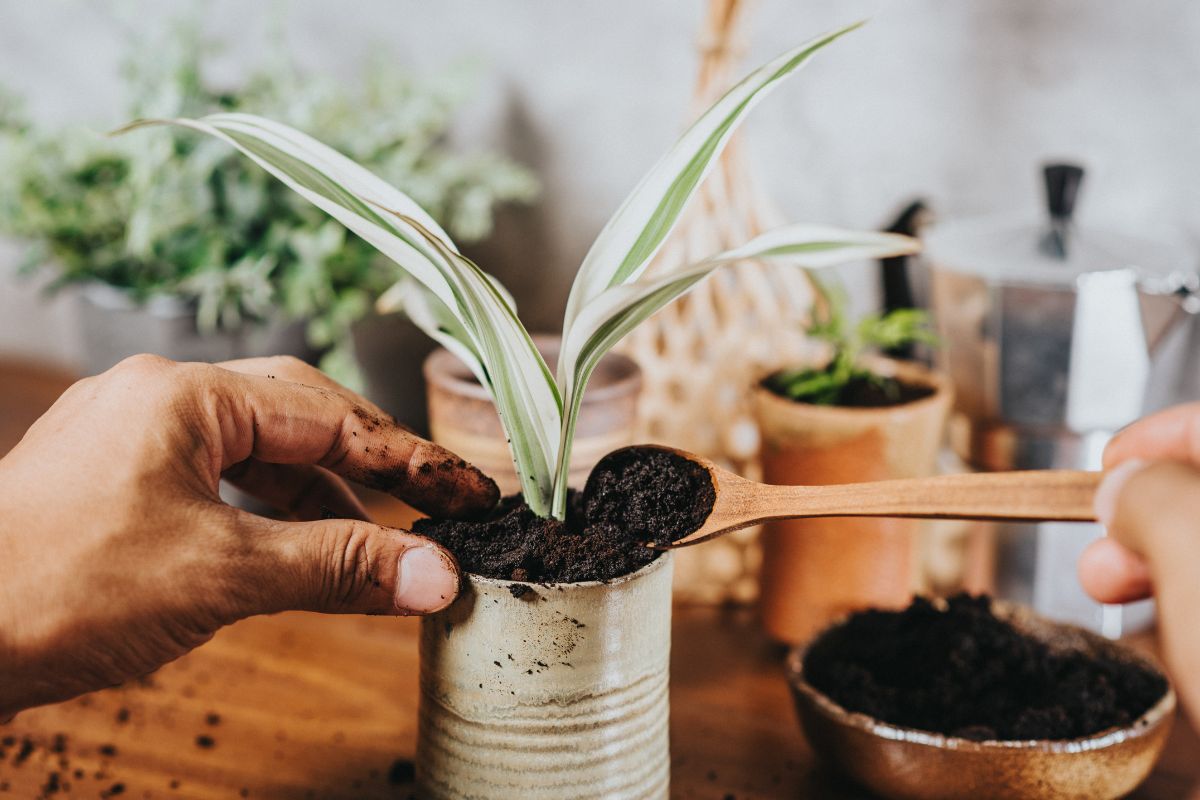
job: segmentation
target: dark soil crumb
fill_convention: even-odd
[[[108,798],[124,794],[125,790],[125,787],[123,783],[114,783],[106,790],[100,793],[100,798]]]
[[[119,723],[126,723],[130,718],[130,710],[127,708],[120,708],[116,715],[116,721]]]
[[[216,741],[210,736],[204,734],[196,736],[195,741],[196,745],[201,748],[208,749],[215,747]]]
[[[655,558],[659,553],[643,546],[646,539],[631,538],[627,531],[612,523],[586,524],[584,518],[581,495],[571,493],[566,522],[537,517],[518,495],[505,498],[488,519],[478,522],[424,519],[416,522],[412,530],[431,538],[448,548],[466,571],[486,577],[525,582],[546,583],[608,580],[637,571]]]
[[[415,779],[415,767],[412,761],[397,759],[391,766],[388,773],[388,780],[391,785],[398,785],[412,783]]]
[[[668,450],[647,447],[623,449],[603,458],[593,470],[586,484],[584,495],[585,514],[589,523],[612,523],[642,542],[671,543],[698,529],[712,512],[716,497],[712,476],[702,465]]]
[[[851,379],[839,390],[833,400],[822,404],[840,407],[863,408],[874,408],[901,405],[925,398],[934,394],[934,389],[928,386],[908,383],[889,377],[876,376],[875,380],[859,377]],[[786,384],[780,379],[784,372],[772,374],[762,381],[762,385],[776,395],[801,403],[811,403],[806,397],[793,397],[786,389]]]
[[[515,583],[508,586],[508,590],[513,597],[519,599],[534,591],[531,587],[526,584],[519,583]]]
[[[25,762],[34,752],[35,746],[31,739],[24,737],[21,741],[21,745],[12,762],[14,766],[18,766]]]
[[[115,756],[117,752],[117,748],[111,744],[104,744],[99,746],[98,751],[102,756],[111,757]]]
[[[924,598],[917,598],[907,610],[896,612],[873,610],[857,614],[819,637],[809,649],[803,664],[808,682],[843,707],[896,725],[979,740],[1070,739],[1133,723],[1162,697],[1168,686],[1162,677],[1141,667],[1103,656],[1058,649],[1026,636],[992,614],[990,598],[961,595],[950,599],[943,611]]]
[[[214,712],[209,712],[205,717],[206,724],[210,726],[216,726],[221,723],[221,719],[220,715]]]

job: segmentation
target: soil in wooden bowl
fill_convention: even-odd
[[[889,376],[873,376],[872,378],[854,377],[841,387],[831,401],[821,404],[849,408],[879,408],[901,405],[931,396],[936,390],[931,386],[903,381]],[[784,376],[793,373],[789,370],[775,373],[762,380],[762,386],[779,397],[801,403],[817,404],[807,397],[793,397],[787,390],[788,381],[784,381]],[[815,375],[820,371],[811,370]]]
[[[862,611],[818,637],[806,652],[802,668],[809,683],[848,711],[863,713],[889,724],[975,740],[1056,740],[1076,738],[1131,724],[1163,697],[1168,687],[1163,677],[1133,663],[1051,647],[1024,634],[992,613],[990,598],[959,595],[941,607],[919,597],[905,611]]]
[[[464,570],[483,577],[534,583],[549,583],[610,580],[639,570],[657,557],[659,552],[645,546],[650,542],[670,542],[697,528],[710,513],[715,502],[715,490],[707,470],[696,463],[672,453],[651,450],[631,452],[623,458],[606,459],[604,472],[594,472],[583,493],[571,492],[565,522],[537,517],[519,496],[505,497],[488,518],[476,521],[422,519],[415,522],[413,530],[442,544],[455,555]]]

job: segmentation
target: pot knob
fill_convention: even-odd
[[[1067,259],[1068,243],[1068,234],[1080,187],[1085,172],[1081,166],[1065,163],[1047,164],[1043,169],[1043,175],[1048,213],[1050,218],[1050,229],[1042,241],[1042,249],[1048,254],[1063,260]]]

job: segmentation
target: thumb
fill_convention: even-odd
[[[1200,672],[1200,637],[1194,623],[1196,613],[1200,611],[1200,583],[1195,577],[1200,564],[1200,469],[1183,462],[1136,463],[1126,462],[1109,473],[1097,493],[1096,505],[1099,519],[1108,527],[1112,536],[1146,561],[1158,601],[1159,626],[1166,663],[1176,679],[1184,703],[1192,714],[1200,713],[1200,682],[1194,679]]]
[[[289,523],[257,518],[251,524],[264,528],[247,538],[255,542],[254,551],[266,551],[265,557],[243,558],[241,585],[248,586],[246,615],[296,609],[332,613],[358,613],[406,616],[436,612],[448,606],[458,595],[462,575],[451,553],[425,537],[359,520],[331,519],[302,523]]]
[[[1095,502],[1097,517],[1114,539],[1134,552],[1149,559],[1160,561],[1167,557],[1189,553],[1200,555],[1200,469],[1187,463],[1174,461],[1150,462],[1130,460],[1109,471],[1098,488]]]

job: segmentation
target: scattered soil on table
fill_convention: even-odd
[[[584,494],[570,493],[566,522],[537,517],[518,495],[505,498],[488,519],[481,521],[417,520],[413,530],[448,547],[466,571],[486,577],[524,582],[547,583],[609,580],[637,571],[655,559],[659,553],[644,546],[649,541],[671,541],[695,529],[709,515],[716,495],[706,470],[672,453],[648,449],[605,460],[595,469]],[[525,592],[509,587],[516,597]]]
[[[950,599],[943,610],[924,598],[917,598],[907,610],[896,612],[873,610],[859,613],[821,635],[808,650],[803,666],[807,682],[849,711],[860,712],[895,725],[979,740],[1069,739],[1086,736],[1133,722],[1163,697],[1168,685],[1163,677],[1140,666],[1103,655],[1055,648],[1024,634],[992,613],[990,598],[961,595]]]
[[[929,386],[905,382],[891,377],[878,376],[875,380],[860,377],[851,379],[839,392],[835,400],[827,405],[836,407],[863,408],[876,408],[902,405],[931,396],[935,390]],[[778,396],[800,403],[811,404],[808,399],[790,397],[779,379],[780,373],[776,373],[761,381],[764,387]]]

